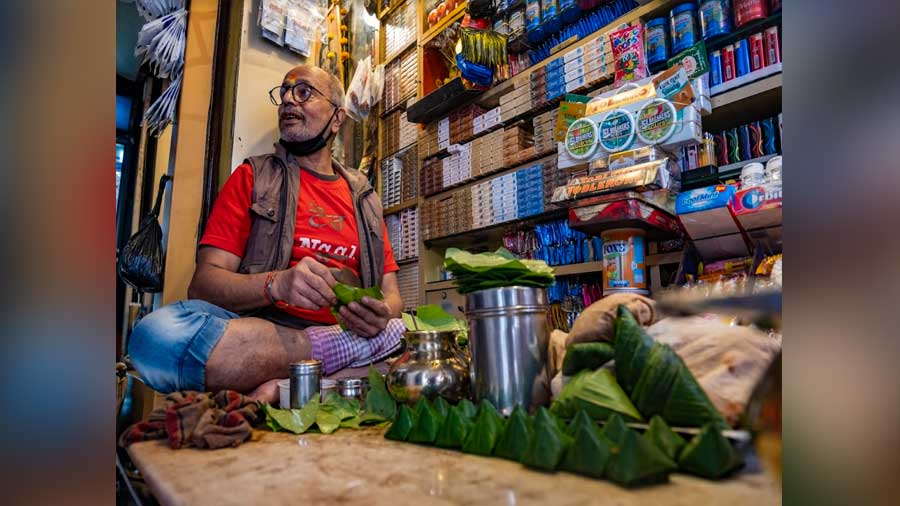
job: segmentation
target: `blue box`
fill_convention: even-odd
[[[563,58],[557,58],[550,61],[545,67],[548,73],[554,70],[559,69],[563,67],[565,62]]]
[[[678,194],[676,198],[676,214],[680,215],[720,208],[727,207],[728,203],[735,194],[735,187],[732,185],[724,185],[720,184],[686,191]]]

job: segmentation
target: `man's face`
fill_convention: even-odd
[[[282,139],[291,142],[305,141],[317,135],[325,126],[334,112],[334,107],[326,97],[330,92],[328,80],[313,68],[303,67],[297,67],[289,72],[285,77],[282,83],[282,90],[286,90],[299,83],[306,83],[320,92],[311,91],[309,98],[301,104],[289,90],[282,95],[282,104],[278,107],[279,121],[279,128]]]

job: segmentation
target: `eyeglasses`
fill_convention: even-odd
[[[324,94],[309,84],[304,82],[300,82],[292,86],[283,85],[272,88],[269,92],[270,101],[277,106],[283,104],[283,98],[289,90],[292,94],[295,102],[302,104],[308,101],[311,97],[313,92],[319,94],[335,107],[340,107],[335,104]]]

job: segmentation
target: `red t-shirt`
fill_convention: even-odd
[[[302,258],[312,256],[327,266],[339,268],[346,266],[359,276],[359,242],[354,208],[348,183],[336,174],[331,178],[302,169],[293,249],[289,265],[293,266]],[[241,164],[232,174],[218,195],[200,244],[216,247],[243,258],[251,228],[251,193],[253,186],[253,173],[250,164]],[[316,311],[278,304],[281,309],[302,319],[331,324],[337,323],[327,307]],[[390,243],[387,239],[384,243],[385,251],[385,273],[399,271]],[[389,237],[382,219],[383,237]]]

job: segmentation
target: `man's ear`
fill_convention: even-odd
[[[335,117],[335,121],[332,122],[332,127],[331,129],[333,134],[337,134],[339,131],[343,123],[346,116],[346,112],[344,108],[339,108],[336,113]]]

